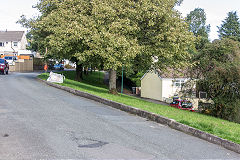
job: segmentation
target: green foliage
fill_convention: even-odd
[[[189,29],[197,38],[195,43],[197,51],[203,48],[208,42],[209,44],[208,35],[209,31],[210,33],[210,25],[206,25],[206,14],[204,10],[205,9],[197,8],[196,8],[188,14],[186,20],[189,25]]]
[[[116,71],[124,65],[128,69],[134,68],[134,74],[141,70],[133,66],[141,66],[145,65],[148,67],[166,68],[170,66],[176,68],[184,66],[188,63],[190,56],[188,51],[193,45],[192,43],[194,39],[193,35],[188,30],[187,25],[176,10],[174,10],[174,6],[181,3],[181,0],[165,0],[155,1],[143,0],[139,1],[119,0],[69,0],[65,1],[57,0],[40,0],[36,7],[40,10],[41,16],[34,20],[28,21],[23,17],[21,22],[30,26],[33,37],[37,43],[38,49],[42,49],[43,54],[47,47],[47,53],[57,58],[72,59],[78,60],[82,65],[91,65],[103,68],[107,70],[112,70]],[[153,64],[152,59],[153,56],[158,57],[159,61]],[[134,64],[139,57],[144,57],[142,60],[138,61],[141,65]],[[112,79],[110,79],[110,84],[113,84]]]
[[[96,86],[90,85],[85,82],[80,82],[74,81],[74,73],[65,72],[69,74],[64,76],[68,77],[67,78],[62,85],[82,91],[104,98],[117,102],[130,106],[154,113],[166,117],[177,120],[176,121],[207,132],[228,140],[235,142],[240,144],[240,124],[234,123],[228,121],[205,115],[197,113],[180,110],[169,106],[165,106],[158,104],[153,103],[137,98],[126,95],[115,95],[109,94],[108,90],[100,85]],[[47,79],[47,74],[43,74],[39,75],[39,78]],[[98,78],[96,77],[88,77],[91,78]],[[94,81],[93,79],[89,81]]]
[[[215,102],[212,112],[213,115],[222,118],[233,121],[236,121],[237,116],[240,116],[239,108],[240,102],[240,68],[239,57],[240,59],[240,46],[238,42],[228,39],[219,40],[215,41],[207,46],[197,58],[198,64],[196,69],[195,67],[195,72],[198,73],[198,77],[200,77],[199,84],[199,90],[206,91],[211,99]]]
[[[104,83],[104,74],[103,72],[99,72],[95,71],[97,72],[93,72],[86,75],[83,75],[83,78],[82,83],[84,83],[95,86],[106,88],[106,85]],[[74,71],[61,71],[63,72],[58,72],[60,73],[64,75],[65,75],[66,78],[71,80],[75,80],[75,78],[76,72]]]
[[[139,26],[139,31],[137,35],[139,42],[141,46],[141,51],[142,57],[146,57],[146,59],[152,63],[151,66],[155,68],[160,68],[162,69],[170,67],[175,68],[180,68],[186,65],[190,56],[189,51],[188,53],[189,48],[193,47],[193,43],[194,39],[193,35],[188,31],[188,27],[177,11],[176,11],[171,7],[175,6],[166,0],[156,2],[150,1],[145,1],[141,3],[137,3],[138,5],[137,9],[138,9],[137,15],[135,17],[138,22]],[[152,57],[157,57],[158,61],[154,64]],[[149,64],[148,62],[144,64]]]
[[[188,55],[187,49],[191,46],[192,38],[191,34],[187,32],[187,27],[183,20],[178,13],[172,8],[178,3],[182,1],[168,0],[162,0],[159,2],[154,2],[146,0],[142,1],[129,1],[125,0],[121,1],[115,0],[111,1],[107,0],[97,0],[93,1],[73,0],[65,1],[53,0],[42,0],[38,3],[37,7],[42,14],[34,23],[31,23],[32,30],[34,30],[34,34],[41,35],[45,33],[41,42],[48,48],[48,52],[66,58],[73,55],[81,61],[91,61],[93,56],[98,56],[99,63],[103,62],[105,69],[118,69],[123,64],[126,66],[131,65],[131,60],[135,58],[139,53],[149,57],[153,56],[158,56],[162,61],[156,64],[162,67],[168,65],[179,65],[184,62]],[[175,63],[179,59],[180,63]]]
[[[146,73],[144,72],[139,72],[135,74],[131,74],[127,76],[134,84],[135,82],[136,87],[141,87],[141,80],[142,76]]]
[[[218,31],[220,39],[221,38],[229,38],[233,40],[240,41],[240,24],[239,19],[237,15],[237,14],[236,10],[235,12],[230,12],[229,11],[228,16],[223,22],[222,20],[222,24],[219,28],[218,26],[219,31]]]
[[[45,64],[45,60],[42,58],[34,58],[33,60],[33,64],[36,65],[44,65]]]

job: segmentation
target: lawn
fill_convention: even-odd
[[[78,82],[74,80],[75,75],[74,71],[64,71],[60,73],[64,74],[66,78],[63,84],[59,84],[61,85],[76,89],[82,91],[87,92],[91,94],[127,105],[131,106],[147,111],[161,115],[175,120],[180,123],[185,124],[192,127],[212,134],[220,137],[234,142],[240,144],[240,124],[231,122],[210,116],[205,115],[198,113],[180,110],[169,106],[165,106],[158,104],[153,103],[130,96],[126,95],[115,95],[109,94],[107,88],[103,82],[104,72],[94,72],[91,74],[90,72],[88,76],[84,76],[84,80],[82,82]],[[38,76],[38,77],[44,80],[48,79],[48,73],[44,73]]]

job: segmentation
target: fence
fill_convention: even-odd
[[[19,59],[19,60],[15,62],[15,66],[14,68],[15,72],[32,72],[33,70],[33,60],[31,59]]]

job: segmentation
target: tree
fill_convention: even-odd
[[[219,31],[218,31],[220,39],[221,38],[228,38],[238,41],[240,41],[240,24],[239,19],[237,15],[237,14],[236,10],[235,12],[229,12],[227,17],[223,22],[222,20],[222,24],[219,28],[218,26]]]
[[[156,3],[152,3],[148,3],[142,4],[137,12],[136,19],[138,22],[140,30],[137,35],[139,43],[141,47],[141,53],[137,55],[131,63],[130,67],[126,69],[127,74],[126,75],[138,83],[137,78],[141,79],[141,75],[150,69],[160,68],[163,71],[168,68],[181,68],[188,65],[190,58],[189,50],[193,48],[194,37],[188,30],[188,26],[176,11],[172,7],[175,5],[168,3],[165,8],[161,8],[161,5]],[[153,61],[154,57],[156,59],[154,63]],[[164,3],[163,1],[158,3]]]
[[[169,67],[174,68],[180,68],[187,65],[190,55],[188,51],[192,47],[192,42],[194,41],[194,37],[192,35],[188,30],[187,25],[176,10],[173,9],[174,5],[173,1],[162,0],[157,2],[147,1],[143,1],[146,3],[138,3],[136,19],[139,25],[139,31],[137,35],[139,43],[141,47],[141,55],[147,57],[146,59],[150,60],[151,64],[153,68],[160,68],[163,70]],[[153,64],[153,57],[156,57],[158,60]]]
[[[188,14],[186,19],[188,24],[189,24],[189,30],[197,37],[196,48],[198,50],[202,49],[208,42],[209,44],[208,35],[209,31],[210,33],[210,25],[206,25],[206,14],[204,10],[205,9],[200,8],[196,8]]]
[[[192,34],[188,32],[186,23],[173,8],[180,1],[172,0],[151,1],[147,0],[136,1],[122,0],[71,0],[66,1],[54,0],[41,0],[38,7],[42,14],[32,26],[34,32],[38,35],[42,33],[47,33],[42,42],[48,49],[50,54],[62,57],[71,57],[75,58],[83,64],[96,62],[103,65],[104,69],[109,70],[110,76],[109,91],[116,94],[116,71],[124,65],[126,68],[130,68],[134,59],[137,57],[145,56],[147,60],[152,61],[153,56],[158,57],[159,61],[155,63],[155,67],[167,68],[169,66],[178,67],[184,65],[189,57],[188,48],[191,47],[193,38]]]
[[[78,35],[81,26],[78,22],[74,29],[72,25],[68,25],[69,19],[73,22],[77,21],[82,17],[78,18],[74,11],[73,14],[70,9],[65,5],[70,5],[72,1],[62,3],[64,2],[57,0],[53,1],[45,0],[41,0],[36,6],[42,15],[34,19],[27,20],[23,15],[19,22],[30,29],[30,33],[32,36],[32,46],[37,43],[39,50],[43,52],[47,48],[48,51],[46,57],[53,57],[59,59],[69,59],[76,62],[76,79],[80,81],[82,78],[83,63],[86,61],[84,56],[80,57],[78,53],[83,53],[88,47],[81,37],[84,35],[80,34]],[[86,8],[86,5],[81,6]],[[75,55],[78,54],[78,56]]]
[[[49,42],[51,46],[55,45],[56,48],[60,46],[60,39],[65,40],[72,41],[75,39],[81,39],[83,44],[88,47],[81,52],[74,54],[81,60],[91,59],[91,57],[99,56],[103,63],[104,68],[109,71],[110,75],[109,92],[116,93],[116,71],[124,65],[127,68],[131,67],[131,62],[137,55],[142,54],[148,57],[157,56],[160,61],[154,65],[163,68],[169,66],[174,66],[178,67],[182,62],[183,64],[188,56],[187,48],[191,45],[192,36],[187,30],[187,26],[174,9],[175,1],[162,0],[160,4],[165,3],[167,7],[163,7],[157,3],[148,1],[146,0],[142,2],[138,1],[119,1],[99,0],[91,1],[70,0],[66,2],[61,2],[60,8],[51,13],[50,16],[46,17],[49,26],[58,23],[55,27],[47,27],[54,36],[49,38]],[[66,37],[69,33],[73,38]],[[73,8],[70,10],[67,8]],[[54,14],[55,18],[52,18]],[[175,62],[180,61],[180,63]]]
[[[206,91],[208,93],[208,97],[214,101],[214,104],[212,110],[212,115],[229,120],[234,121],[240,122],[240,119],[236,119],[240,116],[240,91],[239,93],[240,87],[240,62],[239,64],[240,56],[240,44],[237,42],[230,39],[223,39],[221,40],[217,40],[207,45],[201,53],[196,57],[196,61],[198,64],[194,70],[197,76],[194,78],[198,78],[198,90],[202,91]]]

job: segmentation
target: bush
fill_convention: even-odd
[[[42,58],[34,58],[33,61],[33,66],[34,70],[43,70],[44,68],[45,60]]]
[[[239,64],[240,58],[240,47],[239,43],[232,40],[226,39],[222,39],[224,40],[219,40],[214,42],[206,47],[198,57],[198,64],[196,72],[200,73],[200,79],[197,86],[199,91],[206,91],[208,94],[210,99],[214,100],[214,104],[211,109],[211,114],[214,116],[235,122],[239,122],[239,118],[240,102],[240,62]]]
[[[141,87],[141,79],[144,74],[143,72],[139,72],[135,75],[133,75],[129,76],[130,80],[134,83],[135,83],[136,87]]]

